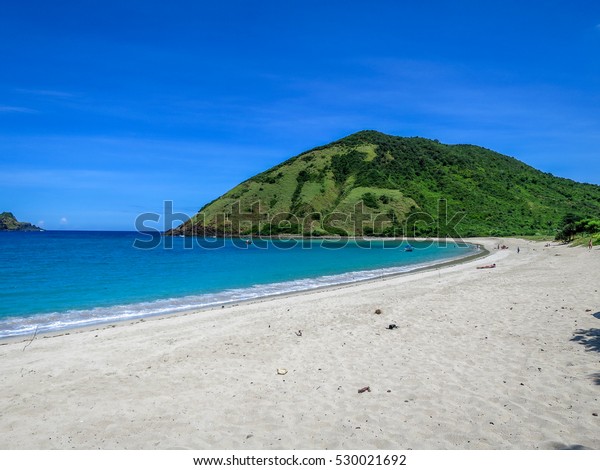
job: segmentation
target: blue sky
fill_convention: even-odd
[[[142,212],[160,212],[164,200],[174,200],[174,209],[192,215],[205,204],[245,179],[303,151],[363,129],[374,129],[395,135],[429,137],[447,143],[472,143],[511,155],[539,169],[579,181],[600,184],[600,1],[493,2],[473,1],[217,1],[35,1],[3,2],[0,22],[0,210],[13,211],[18,218],[52,229],[133,230],[135,217]]]

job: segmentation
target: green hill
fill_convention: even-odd
[[[274,235],[284,233],[304,235],[328,235],[437,236],[554,235],[566,213],[585,217],[597,217],[600,213],[600,186],[580,183],[541,172],[513,158],[474,145],[447,145],[430,139],[394,137],[374,131],[362,131],[327,145],[307,151],[247,180],[205,206],[192,219],[166,234],[246,235],[251,234]]]
[[[11,212],[4,212],[0,214],[0,231],[40,231],[41,229],[30,223],[26,222],[19,222]]]

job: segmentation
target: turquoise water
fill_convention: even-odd
[[[139,249],[134,247],[135,240],[149,241],[149,237],[135,232],[48,232],[0,232],[0,337],[20,335],[59,329],[167,313],[359,280],[410,270],[444,260],[466,256],[475,252],[476,247],[449,243],[446,247],[424,242],[410,242],[416,248],[411,252],[404,251],[408,242],[299,240],[281,241],[254,240],[250,245],[243,240],[204,240],[201,247],[195,238],[165,238],[158,240],[159,246],[152,249]]]

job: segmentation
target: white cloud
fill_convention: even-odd
[[[20,88],[15,90],[19,93],[34,95],[47,97],[60,98],[71,98],[76,96],[75,94],[61,91],[53,90],[46,90],[40,89],[42,90],[32,89],[24,89]]]
[[[39,227],[44,227],[45,223],[45,221],[43,220],[39,220],[41,221],[38,221],[36,225]]]
[[[67,225],[68,223],[68,221],[66,217],[62,217],[59,222],[61,226],[62,225]]]
[[[30,108],[13,106],[0,106],[0,113],[36,113],[37,111]]]

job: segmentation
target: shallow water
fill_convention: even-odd
[[[0,232],[0,295],[0,337],[12,336],[112,321],[167,313],[360,280],[412,270],[422,266],[473,254],[477,247],[450,243],[446,247],[428,242],[410,242],[414,249],[411,253],[406,251],[407,242],[394,241],[314,240],[261,240],[219,239],[161,238],[154,249],[141,249],[134,247],[134,241],[151,242],[149,236],[133,232],[84,232],[49,231],[41,232]]]

